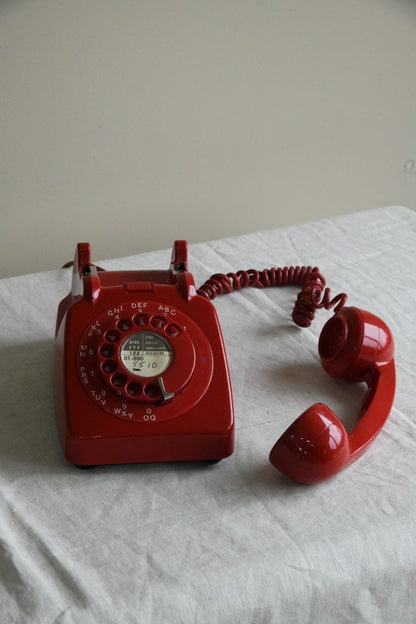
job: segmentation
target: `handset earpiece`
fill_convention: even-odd
[[[306,410],[287,430],[279,439],[270,452],[269,459],[276,468],[291,478],[302,483],[318,483],[336,474],[361,456],[383,427],[392,406],[395,390],[394,342],[390,330],[380,318],[368,312],[352,307],[344,307],[327,322],[320,335],[318,349],[323,368],[330,376],[346,381],[367,383],[368,390],[352,433],[348,434],[343,424],[325,404],[317,403]]]

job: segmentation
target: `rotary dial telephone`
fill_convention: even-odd
[[[306,410],[279,439],[270,452],[270,462],[282,472],[300,483],[316,483],[334,475],[358,458],[378,434],[388,416],[394,398],[395,378],[392,335],[384,322],[368,312],[345,306],[346,295],[342,293],[332,299],[318,268],[294,267],[214,275],[197,290],[188,266],[186,241],[174,242],[169,270],[104,271],[92,263],[89,243],[79,243],[75,253],[71,291],[59,304],[55,335],[55,379],[57,415],[63,452],[68,461],[81,467],[105,464],[192,460],[217,461],[232,454],[234,449],[234,420],[232,394],[224,344],[215,308],[211,302],[217,295],[250,286],[261,288],[272,286],[297,285],[301,287],[292,315],[294,322],[303,328],[310,325],[318,308],[334,308],[334,315],[323,328],[319,342],[320,361],[329,375],[351,382],[364,381],[369,389],[353,432],[348,434],[344,426],[327,406],[319,403]]]

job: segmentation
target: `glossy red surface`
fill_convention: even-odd
[[[271,450],[269,457],[272,464],[280,471],[296,481],[307,484],[317,483],[331,477],[344,468],[348,461],[350,452],[348,435],[343,425],[326,405],[318,403],[310,407],[300,416],[293,423],[279,439]]]
[[[390,412],[395,392],[394,342],[390,330],[383,321],[371,313],[352,307],[344,307],[328,321],[322,330],[318,345],[322,366],[329,375],[348,382],[365,382],[369,388],[351,435],[347,433],[343,424],[325,404],[318,403],[307,409],[288,429],[279,439],[271,451],[269,458],[272,464],[282,472],[293,479],[302,483],[317,483],[329,478],[345,468],[362,455],[381,430]]]
[[[175,241],[169,271],[150,270],[105,272],[92,265],[89,243],[79,243],[75,257],[71,292],[60,304],[57,315],[55,361],[57,415],[64,454],[69,461],[78,465],[203,459],[214,460],[231,455],[234,447],[234,423],[231,388],[224,346],[216,312],[208,298],[197,295],[192,275],[188,271],[186,241]],[[300,483],[317,483],[333,476],[361,456],[383,427],[391,408],[395,392],[394,344],[390,330],[383,321],[371,313],[352,307],[343,307],[323,326],[318,347],[322,366],[329,375],[347,382],[366,382],[368,390],[354,428],[350,434],[328,406],[318,402],[305,411],[278,440],[270,452],[270,461],[279,470]],[[145,364],[138,364],[139,347],[133,346],[147,340],[153,346],[145,355],[147,368],[154,367],[161,372],[144,371]],[[154,348],[159,354],[154,360]]]
[[[89,244],[83,242],[77,246],[71,291],[58,308],[55,347],[56,404],[61,440],[65,457],[75,465],[88,465],[183,460],[215,460],[231,455],[234,447],[234,422],[231,388],[222,336],[215,309],[211,303],[197,295],[192,276],[187,270],[187,248],[185,241],[177,241],[174,247],[171,265],[168,271],[98,271],[91,263]],[[148,341],[163,352],[161,372],[154,375],[125,362],[131,352],[134,362],[140,359],[133,349],[135,341]],[[150,347],[147,366],[159,366]]]

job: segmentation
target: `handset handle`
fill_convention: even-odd
[[[349,463],[352,463],[362,455],[380,432],[386,421],[390,412],[394,400],[396,380],[395,364],[392,358],[390,361],[380,364],[376,363],[365,379],[368,386],[368,390],[359,414],[356,425],[349,437],[350,441],[350,449],[351,455]]]

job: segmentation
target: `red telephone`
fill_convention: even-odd
[[[310,326],[317,308],[334,308],[335,314],[324,326],[319,339],[318,349],[323,367],[328,374],[345,381],[367,383],[368,391],[352,433],[348,434],[344,426],[326,405],[318,403],[307,409],[276,442],[269,455],[272,464],[292,479],[304,483],[316,483],[331,477],[360,457],[383,427],[392,406],[395,390],[394,342],[390,331],[381,319],[358,308],[344,307],[346,296],[343,292],[332,299],[318,268],[294,267],[213,275],[197,291],[187,265],[187,243],[176,240],[169,271],[103,271],[91,263],[90,248],[86,242],[78,244],[74,262],[72,290],[59,306],[56,330],[56,366],[57,411],[64,454],[70,462],[80,465],[201,459],[218,460],[231,454],[234,446],[234,426],[231,388],[223,341],[216,313],[210,301],[218,295],[249,286],[259,287],[301,285],[292,316],[295,323],[303,327]]]
[[[325,404],[319,403],[312,405],[289,427],[272,448],[269,458],[273,465],[292,479],[304,483],[318,483],[336,474],[361,456],[381,430],[389,414],[394,399],[395,387],[394,342],[390,331],[382,320],[371,313],[352,307],[344,307],[326,323],[319,338],[318,349],[323,368],[331,376],[348,382],[366,382],[368,390],[352,433],[348,434],[343,424]]]
[[[218,460],[232,454],[234,446],[234,421],[231,389],[224,345],[216,312],[211,302],[197,295],[192,275],[188,271],[186,241],[175,241],[169,271],[103,271],[92,264],[89,243],[79,243],[75,255],[71,293],[59,304],[56,327],[55,354],[56,398],[60,435],[65,457],[78,466],[121,463],[185,460]]]
[[[342,292],[331,300],[329,288],[325,288],[325,280],[317,267],[286,267],[282,269],[266,269],[261,272],[254,270],[214,275],[197,291],[200,295],[213,299],[218,295],[249,286],[260,287],[291,285],[302,285],[291,316],[298,326],[305,327],[310,325],[318,308],[334,308],[335,314],[325,325],[320,335],[318,349],[323,368],[330,375],[346,382],[364,382],[369,387],[352,433],[348,434],[343,424],[327,406],[321,403],[314,404],[301,415],[295,421],[279,439],[270,451],[269,460],[280,471],[296,481],[307,484],[317,483],[331,477],[352,463],[362,455],[381,430],[389,414],[395,394],[394,342],[390,330],[382,320],[369,312],[353,307],[344,307],[347,296]]]

